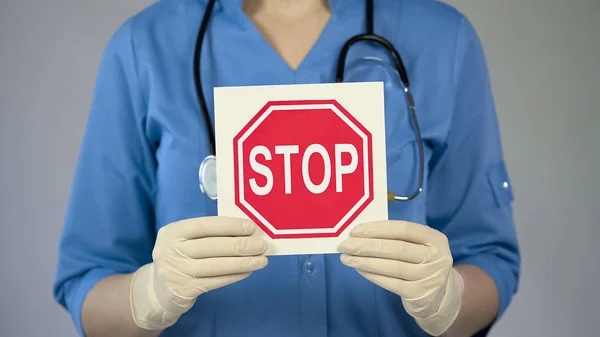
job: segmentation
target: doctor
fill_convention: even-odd
[[[518,287],[520,257],[512,216],[512,189],[504,163],[498,126],[482,45],[468,20],[448,5],[432,0],[375,0],[373,19],[374,32],[390,41],[400,54],[411,82],[422,143],[415,136],[403,94],[403,85],[385,48],[366,42],[352,48],[344,64],[347,81],[385,81],[387,164],[389,190],[410,193],[419,164],[418,145],[424,146],[424,188],[414,199],[389,204],[389,221],[360,224],[339,248],[343,254],[265,257],[266,243],[250,237],[257,227],[247,220],[215,216],[217,204],[198,189],[198,166],[211,150],[208,126],[202,116],[194,81],[194,49],[203,16],[213,6],[199,54],[201,92],[211,113],[213,86],[334,82],[339,52],[348,38],[363,33],[369,19],[364,0],[161,0],[126,21],[112,37],[102,58],[62,234],[54,297],[70,314],[80,335],[93,336],[301,337],[468,336],[482,334],[504,313]]]

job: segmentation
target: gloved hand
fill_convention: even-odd
[[[244,279],[254,271],[263,268],[267,265],[267,259],[264,254],[268,246],[263,240],[250,237],[256,229],[256,225],[249,220],[226,217],[199,217],[180,221],[169,224],[159,230],[153,253],[153,262],[141,267],[134,275],[131,286],[130,299],[133,318],[138,327],[149,330],[162,330],[174,324],[180,316],[191,308],[199,295]]]
[[[445,332],[456,318],[460,309],[464,285],[461,275],[452,267],[453,262],[447,238],[443,233],[424,225],[403,221],[379,221],[359,225],[351,231],[350,238],[340,244],[341,261],[346,265],[354,268],[363,276],[374,283],[402,297],[402,302],[406,310],[416,321],[423,330],[432,335],[438,336]]]

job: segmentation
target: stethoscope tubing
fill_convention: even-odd
[[[411,200],[417,197],[423,189],[424,173],[424,151],[420,128],[418,123],[414,99],[410,90],[410,84],[407,72],[400,55],[391,42],[384,38],[373,33],[373,0],[366,0],[365,22],[366,28],[366,33],[357,35],[352,37],[343,45],[338,58],[336,73],[336,82],[343,83],[346,56],[351,46],[358,42],[365,41],[369,41],[374,42],[384,47],[392,57],[394,65],[404,86],[404,95],[415,132],[418,147],[419,157],[419,170],[418,185],[414,192],[407,196],[399,196],[388,190],[388,201],[392,202],[396,200],[405,201]],[[211,16],[212,11],[216,0],[209,0],[197,36],[193,59],[194,63],[193,70],[195,89],[210,143],[210,155],[201,163],[200,172],[201,190],[206,193],[207,187],[203,186],[204,182],[201,172],[206,172],[206,167],[203,165],[208,162],[214,163],[214,159],[216,154],[216,144],[215,132],[211,121],[202,87],[201,78],[201,58],[202,44]],[[216,191],[215,196],[210,199],[216,199]]]

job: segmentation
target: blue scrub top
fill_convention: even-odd
[[[207,198],[198,188],[198,167],[209,151],[209,141],[195,93],[193,78],[193,55],[196,37],[207,0],[165,0],[155,3],[126,21],[112,37],[103,55],[64,224],[54,291],[55,299],[69,311],[81,336],[80,310],[85,296],[98,281],[114,273],[130,273],[153,259],[151,255],[158,229],[176,220],[216,214],[216,202]],[[456,264],[473,264],[485,270],[495,281],[500,294],[500,315],[504,312],[517,288],[520,269],[520,258],[511,209],[512,188],[504,163],[497,119],[482,45],[470,22],[460,13],[446,4],[429,0],[376,0],[375,5],[375,32],[391,40],[404,59],[412,86],[425,147],[426,165],[424,190],[414,201],[389,204],[389,217],[428,225],[447,234]],[[206,337],[366,337],[426,336],[403,308],[400,297],[377,286],[340,262],[338,254],[326,255],[269,257],[269,265],[245,280],[201,295],[193,308],[162,335]],[[364,1],[355,0],[329,0],[333,15],[313,48],[296,71],[290,69],[242,11],[241,0],[219,0],[215,6],[202,51],[202,76],[207,103],[212,115],[213,87],[277,84],[334,82],[336,63],[341,46],[351,36],[364,32]],[[390,189],[398,194],[408,194],[415,188],[418,166],[416,144],[399,81],[384,50],[364,42],[352,48],[347,60],[348,81],[385,81],[386,113],[387,177]]]

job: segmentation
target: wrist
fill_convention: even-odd
[[[454,323],[459,313],[462,303],[462,298],[464,291],[464,281],[461,275],[456,269],[451,268],[442,299],[437,310],[432,314],[426,317],[419,317],[411,314],[418,324],[424,331],[433,336],[440,336]]]
[[[134,274],[131,282],[130,293],[130,302],[131,312],[133,320],[138,327],[147,330],[161,330],[169,327],[174,324],[185,311],[179,312],[166,307],[160,302],[165,303],[165,296],[163,290],[156,291],[158,287],[162,287],[161,283],[156,277],[153,263],[149,263],[139,268]]]

